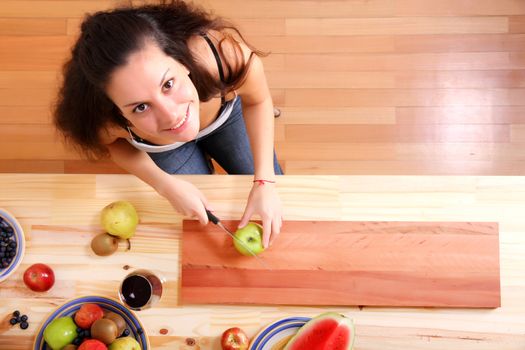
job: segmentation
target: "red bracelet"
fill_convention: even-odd
[[[261,179],[260,179],[253,180],[253,183],[257,183],[261,185],[264,185],[266,183],[275,183],[275,181]]]

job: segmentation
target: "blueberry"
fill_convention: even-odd
[[[16,255],[16,251],[11,251],[10,253],[10,257],[14,257]]]
[[[7,268],[9,265],[9,263],[7,262],[3,262],[2,265],[3,268]]]
[[[17,317],[21,316],[20,315],[20,311],[19,310],[15,310],[12,315],[12,316]]]
[[[130,330],[128,329],[126,329],[124,330],[122,335],[125,336],[129,336],[130,334]]]
[[[9,322],[10,322],[11,325],[16,325],[14,324],[18,323],[16,318],[14,317],[12,318],[11,318]]]
[[[20,324],[20,328],[23,329],[27,329],[29,325],[28,322],[24,321],[23,320]]]
[[[74,339],[73,342],[74,345],[78,346],[82,343],[82,339],[78,337]]]
[[[82,328],[78,327],[76,329],[77,334],[79,334],[84,330]]]
[[[11,241],[9,244],[10,247],[15,248],[17,247],[17,243],[15,241]]]
[[[27,321],[28,320],[28,316],[27,315],[23,315],[20,317],[21,321]]]

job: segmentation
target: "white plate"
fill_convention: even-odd
[[[4,209],[0,209],[0,216],[13,228],[15,241],[17,242],[16,254],[10,264],[5,268],[0,267],[0,282],[8,278],[18,267],[22,261],[25,251],[25,241],[24,234],[22,228],[14,216]]]
[[[281,350],[289,339],[307,322],[312,318],[306,317],[287,317],[279,320],[263,328],[254,338],[248,350]]]

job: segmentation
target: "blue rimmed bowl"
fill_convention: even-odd
[[[142,350],[149,350],[151,349],[147,335],[144,327],[134,312],[130,310],[122,304],[114,299],[101,296],[83,296],[68,301],[53,311],[44,322],[39,329],[33,345],[33,350],[52,350],[47,345],[44,340],[43,334],[45,329],[49,324],[52,321],[57,318],[67,316],[73,316],[80,308],[84,303],[94,303],[99,305],[104,310],[116,313],[123,317],[126,322],[126,327],[130,332],[129,336],[134,337],[140,345]]]
[[[254,337],[250,345],[249,350],[282,350],[290,338],[307,322],[312,318],[306,317],[288,317],[279,320],[265,327]]]
[[[15,255],[11,261],[8,266],[4,267],[0,264],[0,282],[8,278],[19,266],[22,261],[25,251],[25,239],[22,227],[20,225],[14,216],[4,209],[0,209],[0,216],[3,220],[0,220],[0,225],[4,225],[6,224],[13,229],[14,233],[11,240],[14,240],[17,244]]]

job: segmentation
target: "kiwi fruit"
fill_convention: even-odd
[[[97,339],[106,344],[106,345],[111,343],[117,338],[118,334],[118,330],[117,326],[113,320],[105,318],[103,318],[94,322],[91,327],[90,332],[92,338]]]
[[[91,247],[95,254],[101,256],[107,256],[113,254],[117,250],[118,246],[119,238],[112,236],[107,233],[101,233],[94,237],[91,242]]]
[[[118,336],[122,335],[122,334],[127,327],[126,321],[125,321],[123,317],[116,313],[108,311],[105,315],[104,318],[110,319],[110,320],[114,321],[117,326],[118,330]]]

